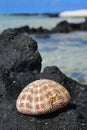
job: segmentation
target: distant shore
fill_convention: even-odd
[[[0,15],[4,15],[17,16],[42,16],[55,17],[59,17],[59,13],[7,13],[9,14],[5,13]]]
[[[42,16],[55,17],[87,17],[87,9],[83,9],[81,10],[67,11],[62,12],[58,13],[60,12],[52,13],[9,13],[8,14],[6,13],[2,15],[6,15],[19,16],[38,16],[36,15]]]

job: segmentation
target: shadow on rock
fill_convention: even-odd
[[[73,103],[68,104],[66,107],[65,107],[55,111],[51,113],[45,115],[41,115],[36,118],[43,119],[50,119],[51,117],[51,119],[57,116],[62,113],[66,113],[68,110],[72,110],[77,108],[77,105]]]

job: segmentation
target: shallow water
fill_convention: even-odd
[[[59,67],[62,71],[63,72],[68,76],[74,78],[72,79],[76,79],[80,82],[83,83],[87,83],[87,52],[87,33],[85,32],[71,32],[73,33],[63,34],[54,34],[50,35],[50,36],[47,40],[45,39],[39,39],[34,37],[35,40],[38,41],[39,50],[43,58],[43,68],[48,65],[49,66],[55,65]]]
[[[68,76],[80,82],[80,83],[87,84],[87,32],[80,31],[77,31],[66,34],[60,34],[62,33],[54,34],[50,34],[49,37],[45,38],[43,37],[45,36],[39,37],[35,35],[31,36],[38,42],[38,48],[41,54],[43,60],[42,63],[42,69],[46,66],[50,66],[55,65],[59,67],[63,73],[64,73]],[[45,28],[50,29],[55,26],[55,25],[61,21],[66,20],[69,22],[73,22],[75,23],[82,22],[86,19],[82,18],[51,18],[40,16],[6,16],[0,15],[0,31],[1,33],[4,29],[18,27],[26,25],[28,25],[31,27],[37,27],[42,26]]]
[[[2,29],[13,28],[27,25],[31,27],[37,27],[35,28],[42,26],[45,28],[50,29],[55,26],[55,25],[61,21],[66,20],[70,22],[75,22],[76,23],[81,22],[85,20],[84,18],[62,18],[64,17],[58,18],[50,18],[46,16],[19,16],[5,15],[0,15],[0,32],[4,30]]]

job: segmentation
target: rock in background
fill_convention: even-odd
[[[87,99],[86,101],[87,95],[87,85],[82,85],[73,80],[69,78],[60,71],[58,67],[54,66],[52,66],[44,68],[43,72],[41,74],[41,63],[42,59],[38,50],[37,42],[30,38],[28,32],[27,34],[27,29],[23,28],[21,30],[19,29],[10,29],[6,30],[1,34],[0,35],[0,130],[87,130]],[[15,104],[17,97],[21,91],[24,87],[24,86],[33,81],[37,79],[44,79],[42,78],[50,79],[54,80],[58,82],[68,89],[71,94],[71,101],[66,107],[54,112],[49,114],[36,117],[23,115],[17,112],[15,105]]]

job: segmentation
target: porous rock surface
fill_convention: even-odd
[[[14,29],[15,30],[9,29],[5,31],[0,35],[0,72],[1,78],[6,87],[6,91],[7,90],[10,96],[11,94],[14,98],[16,96],[23,86],[27,84],[27,83],[32,81],[36,79],[37,79],[37,73],[39,73],[41,69],[41,60],[42,60],[40,55],[38,51],[37,42],[32,39],[32,37],[31,39],[27,33],[21,33],[19,29],[19,32],[17,29],[17,31]],[[21,88],[19,87],[20,85],[21,87]],[[15,92],[15,96],[14,94]]]
[[[45,68],[41,74],[40,70],[41,72],[41,63],[42,59],[38,51],[38,47],[36,41],[35,41],[31,38],[30,38],[28,34],[22,31],[9,29],[0,34],[0,130],[87,130],[87,85],[83,85],[69,78],[58,69],[58,67],[54,66],[49,66]],[[33,81],[37,79],[44,79],[42,78],[51,79],[58,82],[68,89],[71,95],[71,100],[69,104],[66,107],[52,113],[46,115],[33,117],[35,116],[28,116],[18,113],[15,105],[17,97],[21,91],[24,86]]]

